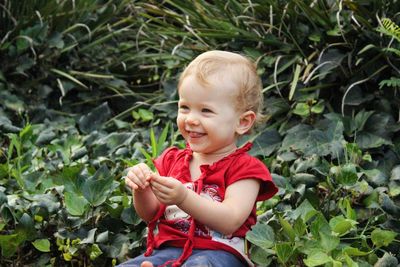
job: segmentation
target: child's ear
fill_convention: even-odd
[[[243,112],[240,116],[238,125],[236,129],[236,133],[240,135],[246,134],[252,127],[256,119],[256,115],[254,111],[245,111],[247,112]]]

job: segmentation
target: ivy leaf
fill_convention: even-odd
[[[80,216],[84,214],[87,210],[89,202],[82,196],[80,196],[72,192],[65,192],[64,195],[66,208],[68,212],[69,213],[73,216]]]
[[[319,127],[324,129],[313,128],[307,125],[301,124],[290,129],[284,139],[280,150],[281,152],[288,151],[297,151],[305,156],[311,156],[315,154],[319,156],[324,156],[331,155],[331,157],[335,158],[341,155],[343,151],[343,145],[345,142],[343,135],[344,128],[342,121],[330,121],[326,120],[319,125]]]
[[[90,230],[89,231],[86,238],[85,238],[78,243],[82,244],[89,244],[87,243],[93,244],[95,241],[95,233],[97,230],[97,228],[94,228]]]
[[[253,141],[253,147],[250,151],[250,154],[255,156],[259,156],[260,155],[266,157],[270,156],[270,155],[278,149],[281,143],[281,137],[278,131],[274,129],[272,130],[266,130]]]
[[[90,204],[94,207],[101,205],[106,200],[108,196],[115,187],[112,186],[114,179],[110,174],[108,168],[104,165],[99,168],[93,176],[86,179],[83,185],[82,191],[83,195]]]
[[[121,215],[121,218],[123,221],[124,222],[131,225],[135,225],[135,226],[139,224],[142,220],[141,219],[137,214],[132,206],[129,207],[124,209]]]
[[[106,102],[105,102],[91,111],[91,112],[87,114],[82,116],[79,120],[78,124],[81,131],[87,134],[95,130],[97,130],[101,128],[104,122],[110,117],[111,113],[111,111]]]

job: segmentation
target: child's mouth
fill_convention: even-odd
[[[194,132],[192,131],[188,131],[188,136],[191,138],[198,138],[202,137],[206,135],[205,133]]]

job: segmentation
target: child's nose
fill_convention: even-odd
[[[199,124],[199,121],[197,117],[194,113],[191,113],[187,115],[186,119],[186,123],[195,125]]]

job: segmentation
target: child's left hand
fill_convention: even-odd
[[[160,202],[166,205],[180,205],[185,199],[188,193],[188,189],[179,181],[173,178],[169,177],[160,176],[159,174],[154,173],[149,176],[149,181],[153,192]]]

